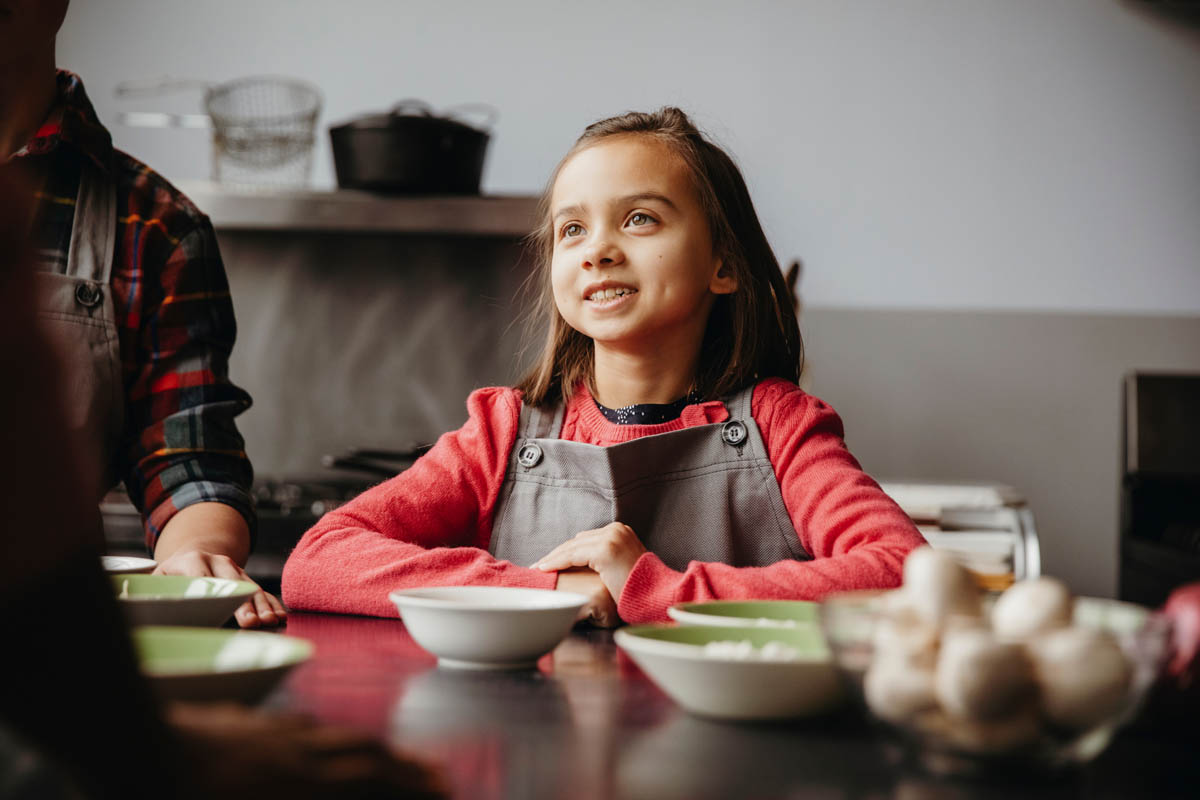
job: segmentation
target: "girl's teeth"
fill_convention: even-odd
[[[594,301],[607,300],[631,293],[635,290],[620,288],[618,289],[612,288],[596,291],[589,299]]]

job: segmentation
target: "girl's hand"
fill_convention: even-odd
[[[576,622],[587,621],[598,627],[607,628],[615,627],[621,623],[617,610],[615,601],[597,573],[589,569],[576,568],[560,571],[555,590],[577,593],[585,596],[589,599],[577,616]]]
[[[197,550],[176,551],[157,565],[154,574],[214,577],[253,582],[247,573],[230,557]],[[235,618],[241,628],[283,625],[287,616],[285,608],[277,598],[261,590],[235,611]]]
[[[619,522],[613,522],[599,529],[584,531],[557,547],[533,566],[544,571],[562,570],[573,567],[586,567],[597,573],[613,598],[618,600],[635,563],[647,550],[629,526]]]

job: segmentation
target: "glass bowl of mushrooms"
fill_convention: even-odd
[[[1019,581],[999,595],[984,594],[967,570],[946,553],[923,546],[905,560],[903,587],[892,591],[847,593],[830,596],[821,605],[821,624],[839,670],[868,711],[924,766],[938,772],[963,773],[1017,767],[1059,768],[1089,761],[1106,747],[1119,727],[1135,718],[1170,655],[1170,623],[1165,617],[1135,604],[1097,598],[1073,597],[1063,583],[1050,577]]]

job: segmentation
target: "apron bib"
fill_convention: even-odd
[[[496,557],[527,567],[576,534],[617,521],[630,525],[644,545],[674,570],[684,570],[690,561],[719,562],[737,566],[764,566],[786,559],[808,559],[788,515],[759,430],[750,413],[752,386],[729,399],[730,420],[646,437],[606,447],[559,439],[564,413],[563,403],[551,414],[523,405],[518,433],[497,504],[489,550]]]
[[[116,233],[116,210],[115,185],[98,167],[85,159],[82,168],[65,271],[38,271],[35,276],[38,319],[64,369],[65,405],[67,424],[91,461],[87,474],[101,477],[100,491],[105,491],[116,482],[114,467],[124,419],[122,369],[111,285]]]

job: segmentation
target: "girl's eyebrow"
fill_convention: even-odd
[[[651,200],[656,201],[676,211],[677,207],[669,197],[660,193],[652,192],[642,192],[617,198],[611,201],[610,205],[615,206],[631,205],[640,201]],[[552,215],[552,221],[556,221],[562,216],[578,216],[584,213],[583,206],[577,204],[560,208]]]

